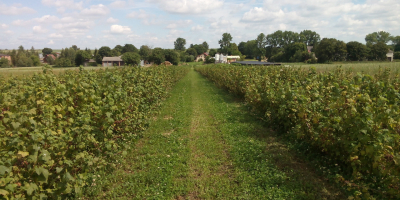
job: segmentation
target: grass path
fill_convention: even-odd
[[[171,90],[171,95],[162,107],[160,113],[150,125],[149,129],[143,133],[143,137],[133,143],[131,151],[112,174],[107,174],[99,172],[99,176],[93,185],[85,190],[85,199],[234,199],[345,199],[339,191],[324,179],[316,175],[312,169],[305,163],[297,159],[295,155],[287,149],[285,145],[276,138],[273,132],[266,127],[248,109],[241,101],[237,101],[229,94],[217,88],[210,82],[193,70]]]

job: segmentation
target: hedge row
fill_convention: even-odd
[[[0,197],[14,199],[61,198],[72,197],[81,191],[81,188],[87,186],[90,182],[89,174],[95,170],[109,166],[113,157],[117,154],[126,154],[126,149],[130,141],[146,128],[148,119],[166,96],[168,89],[188,72],[188,68],[171,66],[164,67],[145,68],[147,69],[130,67],[90,71],[83,70],[77,71],[69,71],[57,76],[47,69],[41,74],[37,74],[29,78],[14,78],[7,81],[0,79]]]
[[[255,108],[264,112],[265,116],[280,133],[286,134],[300,140],[305,141],[316,149],[323,151],[325,155],[334,160],[345,169],[343,174],[337,176],[338,180],[345,184],[353,193],[352,197],[356,199],[360,198],[367,199],[377,195],[383,198],[400,198],[400,95],[399,91],[400,83],[399,77],[391,78],[389,70],[382,70],[373,77],[365,74],[351,74],[339,68],[332,72],[316,73],[314,69],[305,69],[289,67],[247,67],[217,65],[213,66],[196,67],[196,70],[213,81],[219,86],[223,87],[236,94],[245,97],[246,101]]]

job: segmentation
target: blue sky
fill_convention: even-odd
[[[238,43],[244,41],[255,39],[259,33],[269,34],[277,30],[288,30],[298,32],[306,29],[315,31],[323,37],[336,38],[346,42],[353,41],[364,42],[365,35],[372,32],[384,30],[396,36],[400,34],[400,0],[304,0],[300,1],[290,0],[252,0],[248,1],[238,0],[131,0],[17,0],[9,1],[0,0],[0,49],[12,49],[22,45],[26,48],[34,47],[39,48],[49,47],[55,49],[59,49],[76,45],[81,48],[98,48],[102,46],[112,46],[129,43],[139,47],[144,44],[152,47],[173,48],[173,42],[179,37],[185,38],[188,46],[206,41],[213,48],[219,47],[218,42],[224,32],[231,33],[234,42]]]

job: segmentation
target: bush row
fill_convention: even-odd
[[[45,69],[44,73],[35,75],[29,78],[13,78],[6,81],[0,81],[0,197],[21,199],[64,198],[75,195],[90,182],[89,174],[95,170],[109,166],[114,156],[118,154],[126,154],[126,149],[130,141],[146,128],[148,118],[156,111],[155,107],[159,106],[162,99],[166,97],[167,91],[171,86],[188,72],[187,68],[174,66],[168,67],[140,68],[130,67],[90,71],[83,70],[77,71],[69,71],[60,75],[54,75],[51,70]]]
[[[340,166],[344,167],[343,174],[337,175],[338,180],[345,184],[353,192],[352,198],[369,199],[371,194],[387,198],[400,198],[400,106],[400,95],[399,91],[400,83],[398,76],[390,76],[390,71],[382,70],[374,76],[362,74],[352,74],[339,68],[332,72],[316,73],[314,69],[305,69],[289,67],[247,67],[216,65],[196,67],[196,70],[213,81],[219,86],[245,98],[247,102],[255,108],[264,112],[267,119],[281,134],[288,134],[298,140],[305,141],[315,149],[319,149],[324,154],[337,162]]]

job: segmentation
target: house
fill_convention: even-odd
[[[48,54],[44,56],[43,57],[43,63],[47,63],[48,56],[49,57],[53,58],[53,60],[56,60],[56,57],[52,54]]]
[[[8,59],[11,65],[12,59],[11,61],[11,56],[6,54],[0,54],[0,59],[3,58]]]
[[[204,53],[199,55],[198,55],[195,60],[196,62],[200,62],[198,61],[202,59],[202,61],[205,61],[206,57],[210,55],[208,53]]]
[[[227,56],[227,59],[228,63],[235,62],[240,59],[240,56]]]
[[[96,61],[93,59],[86,59],[84,63],[84,65],[85,67],[90,66],[96,66]]]
[[[388,61],[393,62],[394,58],[394,54],[392,50],[389,50],[387,54],[386,55]]]
[[[114,66],[114,65],[118,66],[122,66],[124,65],[124,61],[121,58],[121,56],[117,57],[104,57],[102,61],[102,66],[106,67],[107,66]]]
[[[215,53],[215,63],[229,63],[238,61],[240,58],[240,56],[236,55],[226,56],[222,54],[217,53],[216,55]]]

